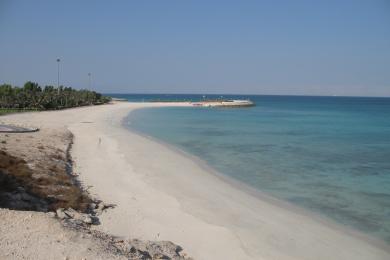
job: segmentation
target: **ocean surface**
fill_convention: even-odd
[[[326,216],[340,223],[372,235],[390,243],[390,98],[326,97],[286,96],[224,96],[228,98],[249,98],[258,105],[250,108],[201,108],[197,107],[171,108],[150,108],[138,110],[128,116],[132,123],[128,127],[173,145],[202,159],[219,172],[249,185],[263,192]],[[168,100],[198,100],[203,97],[199,95],[116,95],[131,101]],[[206,96],[211,99],[220,96]]]

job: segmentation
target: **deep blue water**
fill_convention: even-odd
[[[137,110],[129,116],[131,121],[130,127],[178,147],[201,158],[218,171],[279,198],[327,216],[341,223],[378,237],[390,243],[390,98],[323,97],[281,96],[249,96],[258,106],[250,108],[152,108]],[[200,95],[131,95],[123,97],[133,101],[157,99],[200,99]]]

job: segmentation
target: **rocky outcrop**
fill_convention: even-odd
[[[60,208],[56,210],[56,214],[59,219],[62,220],[67,220],[75,222],[77,224],[85,224],[89,225],[98,223],[98,219],[94,216],[86,213],[81,213],[71,208],[66,209]]]
[[[105,233],[94,230],[89,229],[84,226],[71,226],[71,228],[76,228],[79,232],[83,232],[88,235],[105,243],[108,250],[117,254],[133,260],[137,259],[142,260],[160,259],[185,260],[191,260],[192,258],[188,257],[183,251],[181,247],[169,241],[144,241],[136,239],[122,239],[114,236],[108,235]]]
[[[70,208],[66,209],[58,208],[55,214],[47,213],[59,219],[65,227],[76,230],[101,241],[101,242],[105,243],[110,252],[114,252],[129,259],[169,259],[182,260],[189,259],[183,251],[181,247],[169,241],[144,241],[136,239],[124,239],[109,235],[105,233],[90,229],[91,225],[99,224],[97,214],[101,214],[102,211],[115,205],[111,204],[106,204],[100,201],[101,202],[91,203],[90,208],[90,213],[82,213]]]
[[[98,216],[102,214],[104,210],[115,207],[115,205],[113,204],[107,204],[101,201],[96,201],[88,205],[88,209],[86,213],[84,213],[77,211],[72,208],[65,209],[63,208],[58,208],[55,215],[61,220],[67,220],[67,221],[77,225],[78,224],[97,225],[100,223],[98,217]]]
[[[89,211],[96,216],[98,216],[102,214],[104,210],[111,208],[113,208],[117,205],[113,204],[108,204],[101,201],[95,201],[94,203],[90,203],[88,209],[89,207]]]
[[[179,260],[183,259],[188,259],[182,251],[181,247],[169,241],[144,241],[133,239],[135,240],[122,240],[114,242],[114,246],[122,252],[131,259],[175,259]]]

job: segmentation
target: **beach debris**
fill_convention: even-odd
[[[74,224],[81,224],[83,223],[89,225],[98,223],[96,217],[86,213],[82,213],[70,208],[66,209],[60,208],[56,210],[56,214],[59,219],[64,220],[69,220],[70,222],[74,222]]]

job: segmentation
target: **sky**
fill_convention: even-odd
[[[0,0],[0,83],[8,83],[21,86],[27,79],[43,85],[57,85],[57,58],[60,58],[60,84],[77,88],[89,88],[87,73],[91,73],[92,88],[103,93],[188,93],[308,95],[385,96],[390,96],[390,0],[316,0],[230,1],[174,0],[102,1],[40,1]]]

